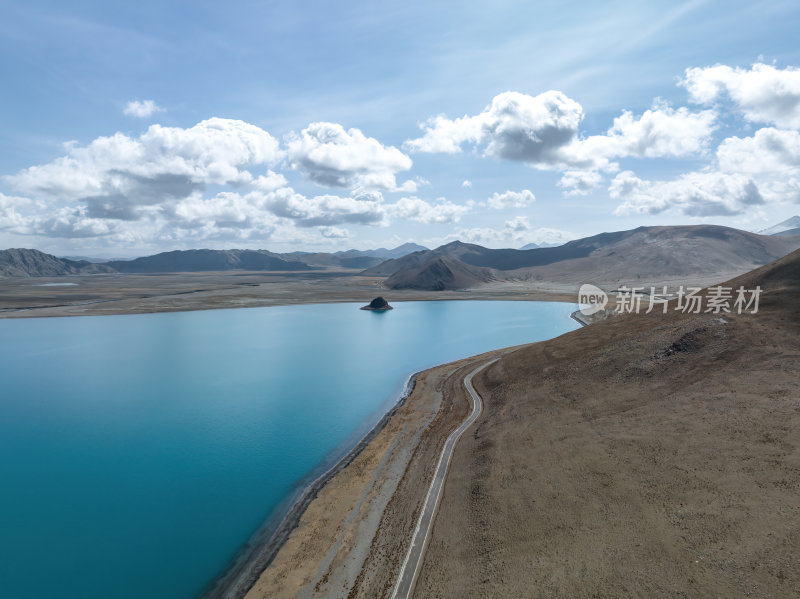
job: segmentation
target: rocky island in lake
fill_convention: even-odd
[[[367,305],[360,308],[363,310],[380,311],[384,311],[394,309],[383,297],[380,296],[375,298]]]

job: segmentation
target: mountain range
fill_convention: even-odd
[[[12,249],[0,251],[0,277],[27,277],[111,273],[155,273],[225,271],[234,270],[291,272],[325,268],[343,268],[360,270],[379,264],[388,259],[401,257],[411,252],[428,250],[422,245],[407,243],[392,249],[380,248],[373,250],[351,250],[333,253],[295,252],[280,254],[263,250],[213,250],[207,249],[172,251],[129,260],[114,260],[94,261],[55,256],[33,249]]]
[[[293,252],[280,254],[262,250],[214,250],[204,249],[166,252],[130,260],[116,260],[100,263],[56,257],[36,250],[15,249],[0,251],[0,276],[14,277],[112,273],[153,273],[227,271],[234,270],[292,272],[334,268],[361,270],[363,275],[384,278],[383,286],[388,289],[455,290],[474,288],[491,282],[544,281],[571,285],[584,282],[613,284],[628,280],[661,280],[691,276],[705,276],[743,272],[770,262],[800,247],[800,235],[792,235],[793,218],[770,229],[774,234],[765,235],[714,225],[642,227],[632,230],[601,234],[569,242],[560,246],[529,249],[493,249],[456,241],[431,250],[415,244],[405,244],[394,249],[354,250],[332,253]]]
[[[633,230],[601,234],[573,241],[557,247],[526,250],[502,249],[489,249],[477,245],[454,242],[426,252],[416,252],[398,259],[390,260],[366,270],[363,274],[386,277],[384,286],[391,289],[447,290],[471,288],[493,281],[538,280],[573,284],[587,281],[610,283],[632,279],[649,280],[743,272],[770,262],[800,247],[800,236],[767,236],[715,225],[640,227]]]
[[[59,276],[81,274],[93,274],[115,272],[104,264],[96,264],[83,260],[79,261],[57,257],[34,249],[9,249],[0,251],[0,277]]]
[[[758,232],[760,235],[775,235],[786,236],[800,234],[800,216],[793,216],[778,224]]]

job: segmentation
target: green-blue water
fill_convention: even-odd
[[[369,428],[397,397],[411,372],[492,349],[553,337],[578,326],[567,316],[574,306],[555,302],[399,302],[393,311],[374,314],[351,303],[121,316],[0,320],[0,597],[7,599],[162,599],[191,599],[227,566],[245,541],[303,479]]]

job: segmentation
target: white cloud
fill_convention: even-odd
[[[190,229],[204,229],[208,232],[219,229],[235,229],[240,230],[258,227],[262,230],[269,230],[274,224],[275,220],[269,212],[264,209],[264,199],[262,195],[256,192],[244,196],[231,192],[222,192],[213,197],[206,199],[199,196],[195,196],[181,200],[168,213],[178,227]]]
[[[722,141],[717,150],[717,162],[721,172],[733,174],[740,173],[752,177],[766,201],[775,203],[786,202],[800,202],[800,132],[766,128],[757,131],[752,137],[744,138],[732,137]]]
[[[495,96],[481,114],[452,120],[441,114],[422,125],[423,137],[406,141],[405,147],[414,152],[437,153],[460,153],[464,143],[485,144],[485,153],[501,158],[547,167],[563,163],[565,159],[558,151],[574,140],[583,115],[580,104],[558,91],[550,91],[534,96],[509,91]]]
[[[472,188],[473,185],[471,181],[469,180],[464,180],[461,185],[462,188]]]
[[[453,203],[441,197],[436,202],[431,203],[416,197],[404,197],[392,205],[387,206],[390,215],[395,218],[414,221],[426,224],[448,224],[458,222],[462,215],[470,211],[470,207]]]
[[[567,190],[563,193],[567,196],[586,195],[601,185],[603,178],[601,174],[595,171],[565,171],[557,185]]]
[[[705,151],[715,127],[716,113],[712,110],[693,112],[684,107],[675,109],[659,101],[637,118],[627,110],[616,118],[606,134],[580,138],[578,129],[583,117],[582,105],[558,91],[548,91],[535,97],[510,91],[496,96],[480,114],[452,120],[441,114],[422,125],[423,137],[406,141],[405,147],[414,152],[441,153],[459,153],[465,143],[485,146],[485,154],[509,160],[520,161],[541,169],[599,170],[616,171],[619,167],[611,160],[632,156],[653,158],[660,157],[685,156]]]
[[[526,216],[517,216],[509,220],[505,221],[505,228],[510,231],[517,232],[521,232],[530,230],[530,224]]]
[[[554,245],[559,245],[576,238],[574,234],[565,231],[549,228],[542,228],[532,229],[526,217],[519,216],[505,222],[502,229],[487,227],[465,228],[459,229],[447,237],[446,241],[458,240],[469,243],[473,243],[489,247],[518,247],[531,243]]]
[[[519,192],[511,191],[506,191],[502,193],[495,192],[487,201],[487,205],[491,208],[495,209],[516,208],[525,207],[535,201],[535,196],[530,190],[526,189]]]
[[[27,233],[32,222],[32,214],[45,209],[43,204],[34,202],[28,198],[14,196],[10,196],[0,193],[0,231],[7,231],[20,234]]]
[[[288,181],[282,174],[273,172],[272,170],[268,170],[266,175],[261,175],[254,179],[252,183],[253,187],[262,191],[274,191],[280,188],[288,185]]]
[[[725,139],[719,146],[717,150],[717,156],[719,164],[721,170],[732,173],[769,174],[786,174],[800,176],[800,132],[775,129],[771,128],[762,128],[751,137],[744,138],[732,137]]]
[[[746,119],[755,122],[770,123],[785,128],[800,129],[800,68],[792,67],[781,69],[766,64],[756,63],[749,69],[735,68],[719,64],[711,67],[687,69],[681,83],[688,91],[691,99],[695,102],[703,104],[711,104],[726,96],[743,112]]]
[[[152,100],[146,100],[142,101],[129,101],[122,112],[126,115],[133,116],[139,118],[147,118],[158,112],[162,112],[165,110],[160,107]]]
[[[703,170],[684,174],[672,180],[662,181],[643,181],[629,171],[618,174],[609,188],[610,197],[621,201],[616,214],[641,213],[659,213],[671,209],[690,216],[723,216],[755,214],[758,206],[768,203],[800,202],[800,132],[769,128],[761,128],[751,137],[730,137],[722,141],[717,148],[715,162]]]
[[[90,217],[135,220],[142,216],[145,207],[185,198],[203,190],[207,184],[240,185],[253,183],[253,176],[245,167],[252,165],[273,164],[281,158],[278,142],[264,130],[241,121],[213,118],[186,129],[153,125],[137,139],[120,133],[107,137],[97,138],[85,147],[70,145],[67,155],[41,166],[34,166],[6,178],[14,187],[28,195],[56,202],[76,201],[84,203]],[[272,183],[277,181],[273,172]]]
[[[350,232],[346,229],[338,227],[320,227],[320,232],[323,237],[327,239],[346,239],[350,237]]]
[[[369,194],[357,197],[344,197],[332,195],[322,195],[309,198],[297,193],[290,188],[284,188],[266,195],[263,203],[264,207],[275,215],[291,220],[297,225],[303,227],[333,226],[345,223],[368,225],[385,225],[386,210],[381,201],[380,194]]]
[[[535,243],[541,245],[551,245],[549,246],[561,245],[577,238],[577,235],[566,231],[552,228],[540,227],[530,232],[526,237],[526,243]]]
[[[83,238],[107,236],[115,232],[117,228],[116,223],[105,219],[91,217],[85,207],[64,207],[57,210],[54,214],[44,217],[35,217],[32,224],[36,234],[52,237],[71,238]]]
[[[614,213],[620,215],[635,213],[656,214],[672,209],[689,216],[698,217],[737,215],[754,206],[764,204],[764,199],[752,178],[739,174],[729,174],[711,171],[687,173],[673,180],[665,181],[648,181],[640,179],[630,171],[624,171],[616,176],[609,188],[610,197],[622,201]]]
[[[286,145],[291,166],[316,183],[331,187],[356,187],[392,190],[398,190],[395,177],[398,172],[410,169],[412,165],[411,159],[395,147],[385,146],[375,139],[367,137],[358,129],[345,130],[341,125],[333,123],[319,122],[311,124],[299,134],[287,135]]]
[[[685,107],[675,109],[664,103],[657,102],[652,108],[647,110],[637,119],[630,111],[623,111],[622,115],[615,118],[612,126],[604,136],[592,136],[581,142],[588,146],[589,150],[611,159],[631,156],[652,158],[663,157],[681,157],[705,152],[715,128],[716,114],[712,109],[693,113]]]

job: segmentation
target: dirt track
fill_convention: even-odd
[[[800,319],[796,305],[800,284],[799,253],[775,273],[746,278],[745,285],[760,282],[765,291],[758,315],[653,315],[605,321],[511,353],[475,380],[485,404],[484,416],[458,446],[414,597],[796,597],[800,582]]]

